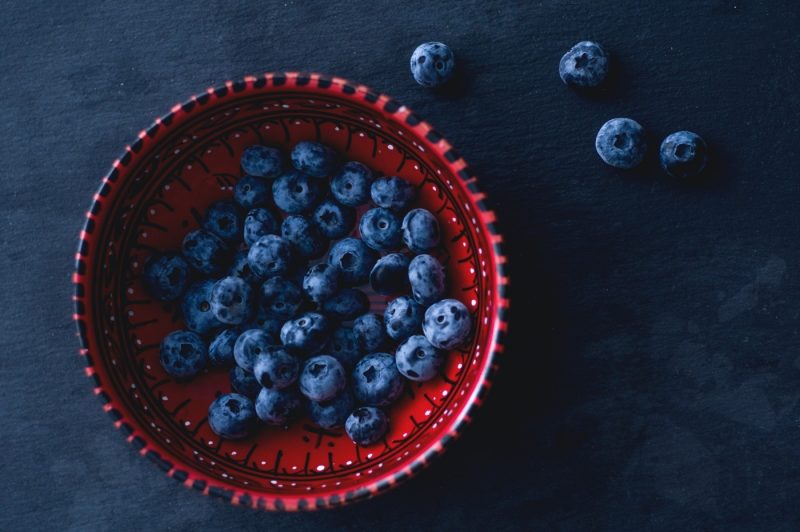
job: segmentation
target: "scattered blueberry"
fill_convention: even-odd
[[[370,304],[368,296],[363,292],[354,288],[344,288],[325,300],[321,305],[322,311],[333,319],[343,321],[351,320],[362,314],[368,310]]]
[[[386,295],[405,291],[409,288],[408,275],[409,259],[404,255],[400,253],[391,253],[380,258],[372,269],[369,280],[372,289],[381,294]]]
[[[280,150],[275,148],[258,145],[254,145],[245,149],[241,157],[241,166],[245,173],[255,176],[271,178],[280,175],[283,165],[283,156]]]
[[[341,272],[340,279],[343,285],[356,286],[364,284],[368,281],[370,272],[377,259],[375,252],[368,247],[359,239],[349,237],[336,242],[331,249],[328,259],[329,264],[338,266]]]
[[[397,349],[395,359],[398,370],[402,375],[411,380],[420,382],[427,381],[435,377],[444,360],[444,353],[435,347],[422,335],[414,335],[405,340]]]
[[[220,274],[226,270],[229,257],[228,248],[224,241],[209,231],[203,229],[199,229],[190,232],[186,235],[182,243],[182,253],[187,262],[194,268],[200,272],[207,275],[216,275]]]
[[[396,249],[400,246],[402,237],[401,230],[401,221],[389,210],[381,207],[368,210],[362,216],[359,223],[359,230],[362,240],[371,248],[377,251],[388,251]]]
[[[351,392],[346,389],[333,398],[323,402],[309,401],[308,406],[308,410],[309,416],[314,423],[323,429],[330,430],[344,426],[346,420],[348,416],[352,411],[355,405],[354,399]]]
[[[297,171],[291,171],[274,180],[272,188],[274,203],[282,210],[289,214],[300,214],[313,208],[323,196],[323,182]]]
[[[374,180],[371,186],[371,196],[374,203],[378,206],[396,211],[405,210],[416,195],[414,188],[408,182],[401,178],[396,176],[391,177],[384,177]]]
[[[200,334],[205,334],[224,325],[217,319],[212,311],[211,304],[211,293],[214,285],[214,281],[210,280],[196,282],[188,288],[182,302],[181,307],[184,320],[187,328]]]
[[[370,198],[370,187],[373,177],[371,170],[359,162],[352,161],[343,165],[339,173],[333,177],[330,184],[331,192],[337,202],[343,205],[351,207],[357,207],[366,203]]]
[[[268,388],[282,389],[288,387],[296,381],[300,372],[300,361],[283,346],[270,346],[256,358],[253,372],[256,379],[263,387]]]
[[[251,247],[248,253],[248,261],[252,270],[259,276],[266,278],[284,274],[288,272],[293,264],[293,255],[291,244],[283,238],[276,235],[266,235],[257,240]]]
[[[446,44],[439,42],[427,42],[419,45],[414,51],[410,60],[410,68],[415,81],[423,87],[430,88],[439,86],[447,82],[453,77],[455,70],[455,60],[453,52]]]
[[[359,349],[363,352],[374,352],[383,347],[387,339],[386,337],[384,320],[376,314],[369,313],[356,318],[353,323],[353,332]]]
[[[275,345],[275,339],[267,332],[261,329],[248,329],[241,333],[234,345],[234,358],[238,366],[249,372],[253,372],[256,360],[260,354],[267,351],[270,346]]]
[[[406,296],[401,296],[388,303],[384,313],[384,321],[387,334],[393,339],[397,341],[401,341],[418,332],[422,323],[424,308],[418,303],[412,299]]]
[[[689,131],[678,131],[667,136],[661,144],[659,152],[661,167],[671,176],[681,178],[693,177],[701,173],[707,164],[707,147],[705,141],[698,135]]]
[[[238,181],[234,188],[234,200],[245,209],[250,209],[263,206],[267,204],[270,198],[271,184],[265,179],[258,177],[246,175]]]
[[[403,219],[401,228],[403,241],[410,250],[415,253],[424,253],[430,251],[438,245],[440,238],[440,230],[438,222],[434,215],[425,209],[417,208],[409,211]]]
[[[208,348],[208,359],[211,367],[228,367],[234,365],[235,361],[233,353],[234,345],[240,334],[240,330],[233,328],[229,328],[223,330],[213,339]]]
[[[180,255],[174,254],[159,255],[150,258],[144,268],[143,279],[146,289],[151,296],[160,301],[174,301],[182,295],[187,286],[190,272],[188,263]]]
[[[308,353],[313,352],[320,348],[326,342],[328,331],[328,320],[324,315],[313,312],[308,312],[293,320],[288,321],[282,326],[280,338],[283,344],[291,348],[299,351]]]
[[[272,425],[278,425],[282,426],[287,424],[301,412],[302,408],[302,398],[296,389],[292,387],[281,390],[270,388],[262,388],[255,402],[255,408],[257,416],[266,423]]]
[[[226,200],[216,202],[210,206],[206,213],[204,220],[203,227],[228,243],[232,243],[242,239],[242,214],[238,205],[232,201]]]
[[[362,352],[354,331],[351,327],[340,326],[332,333],[330,338],[323,351],[328,353],[335,358],[346,368],[351,369],[359,359]]]
[[[334,150],[327,146],[316,142],[308,141],[301,141],[295,145],[291,153],[291,158],[293,166],[299,171],[318,178],[329,176],[335,172],[339,163],[338,155]]]
[[[583,41],[576,44],[562,56],[559,65],[559,75],[565,84],[577,87],[596,87],[604,81],[607,75],[609,66],[608,56],[603,48],[598,43],[590,41]]]
[[[424,335],[433,346],[443,349],[453,349],[465,343],[471,331],[471,317],[466,306],[458,300],[452,299],[445,299],[430,306],[425,313],[423,325]]]
[[[272,277],[263,283],[260,292],[260,297],[259,301],[261,308],[263,308],[267,316],[284,320],[291,318],[299,311],[303,303],[303,296],[299,286],[294,282],[283,277]]]
[[[414,299],[422,305],[427,306],[440,299],[444,295],[445,287],[445,274],[444,269],[439,261],[430,255],[425,254],[421,254],[412,259],[408,268],[408,277]]]
[[[601,127],[596,137],[595,146],[597,152],[603,161],[613,167],[624,169],[630,169],[640,164],[646,154],[647,146],[642,126],[632,119],[626,118],[616,118],[608,121]]]
[[[331,239],[343,238],[351,232],[355,224],[356,213],[354,209],[350,207],[340,205],[330,200],[326,200],[317,207],[313,215],[313,220],[325,236]]]
[[[324,235],[320,232],[319,228],[313,221],[306,217],[301,215],[290,215],[285,218],[281,226],[281,234],[283,238],[292,243],[297,254],[304,258],[318,258],[325,252],[328,242]]]
[[[212,289],[210,303],[215,317],[222,323],[237,325],[248,320],[253,310],[251,286],[244,280],[238,277],[230,276],[221,279],[215,283]]]
[[[253,428],[256,416],[253,402],[247,397],[241,394],[233,393],[222,395],[213,401],[208,410],[208,418],[209,426],[215,434],[228,439],[240,439],[246,437]]]
[[[397,400],[403,391],[404,381],[396,366],[394,357],[386,353],[374,353],[366,356],[357,363],[352,374],[353,391],[356,398],[359,403],[375,406],[386,406]]]
[[[338,267],[327,263],[319,263],[310,267],[303,279],[303,290],[311,300],[318,305],[338,291],[340,271]]]
[[[243,237],[246,244],[250,247],[262,237],[271,234],[276,234],[279,232],[280,224],[279,220],[272,212],[265,208],[257,208],[249,211],[244,221]]]
[[[345,389],[347,381],[343,366],[337,359],[329,355],[319,355],[306,360],[299,378],[299,389],[303,395],[313,401],[329,401]]]
[[[248,372],[239,366],[234,366],[229,372],[229,377],[232,389],[236,392],[246,396],[252,400],[256,399],[262,387],[253,374]]]
[[[234,256],[232,267],[228,271],[228,276],[235,276],[241,278],[252,285],[259,284],[264,280],[261,277],[255,274],[249,264],[247,256],[248,256],[248,252],[244,250],[239,250]]]
[[[180,380],[190,379],[200,372],[206,365],[208,359],[206,343],[199,335],[191,331],[180,330],[172,332],[165,336],[160,345],[160,362],[165,371],[171,376]]]

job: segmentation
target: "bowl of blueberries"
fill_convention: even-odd
[[[77,323],[87,375],[115,424],[137,451],[183,485],[240,505],[269,510],[308,510],[331,507],[374,496],[413,476],[458,437],[484,398],[504,344],[508,278],[496,221],[466,164],[443,136],[404,106],[361,85],[316,74],[270,73],[210,89],[174,107],[137,136],[102,180],[81,235],[74,278]]]

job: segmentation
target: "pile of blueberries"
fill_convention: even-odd
[[[144,266],[143,281],[152,296],[161,301],[179,301],[186,329],[171,332],[161,342],[160,361],[167,374],[186,381],[207,368],[229,368],[232,392],[218,396],[209,407],[208,423],[215,433],[230,440],[245,437],[256,428],[256,420],[283,427],[304,412],[322,429],[344,428],[354,443],[367,446],[383,438],[390,422],[382,409],[399,399],[406,380],[425,381],[437,376],[447,351],[466,343],[473,327],[467,307],[456,299],[444,299],[446,279],[443,265],[430,253],[439,246],[440,230],[436,217],[425,209],[410,207],[417,193],[412,185],[396,176],[374,178],[370,169],[356,161],[340,164],[338,153],[323,144],[305,141],[294,145],[287,169],[280,149],[257,145],[246,148],[240,162],[245,174],[234,187],[234,200],[217,201],[207,210],[201,227],[186,234],[180,253],[154,254]],[[369,312],[368,294],[356,287],[367,287],[379,294],[392,296],[382,317]],[[370,203],[374,204],[357,220],[357,208]],[[359,238],[350,236],[357,224]]]

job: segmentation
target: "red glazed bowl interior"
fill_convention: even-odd
[[[507,279],[493,212],[488,211],[465,162],[435,130],[393,100],[337,78],[290,73],[253,77],[209,91],[178,105],[143,132],[115,163],[95,196],[76,256],[76,317],[88,374],[113,421],[137,450],[178,481],[205,493],[257,508],[285,510],[322,508],[369,497],[411,476],[445,448],[462,429],[484,397],[504,335]],[[144,292],[140,278],[144,263],[153,251],[178,250],[183,236],[198,225],[198,218],[212,201],[232,196],[232,188],[241,174],[239,160],[244,147],[257,143],[288,149],[300,140],[318,140],[336,148],[345,159],[361,161],[379,174],[399,175],[419,187],[419,203],[436,214],[442,228],[444,245],[439,257],[446,265],[450,296],[463,301],[473,313],[474,335],[469,345],[450,354],[442,376],[426,383],[409,383],[406,394],[389,411],[392,426],[384,441],[369,447],[358,447],[341,431],[324,431],[301,419],[288,428],[264,427],[253,436],[241,441],[222,440],[209,429],[206,409],[217,393],[230,392],[227,370],[208,371],[186,384],[169,379],[159,364],[159,343],[165,334],[183,326],[176,305],[156,302]],[[372,296],[372,310],[381,313],[387,298]]]

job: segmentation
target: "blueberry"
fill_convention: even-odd
[[[392,253],[386,255],[378,260],[372,269],[369,280],[373,290],[384,295],[406,291],[409,287],[408,276],[409,259],[404,255],[400,253]]]
[[[240,326],[241,330],[256,329],[261,329],[266,332],[277,342],[279,338],[281,328],[283,324],[283,320],[281,319],[270,317],[259,304],[257,305],[254,313],[250,320]]]
[[[412,294],[415,300],[422,305],[427,306],[440,299],[444,295],[445,287],[445,274],[444,269],[439,261],[430,255],[425,254],[421,254],[412,259],[408,268],[408,276],[411,288]]]
[[[400,211],[406,209],[415,196],[415,189],[405,180],[396,176],[391,177],[384,177],[374,180],[371,186],[371,196],[374,203],[378,206],[396,211]]]
[[[381,440],[388,430],[388,419],[382,410],[375,407],[367,406],[362,406],[353,411],[348,417],[345,422],[345,431],[353,442],[361,446],[369,446]]]
[[[180,255],[174,254],[159,255],[151,256],[144,268],[143,279],[146,289],[151,296],[160,301],[174,301],[182,295],[187,286],[190,273],[188,264]]]
[[[232,276],[220,279],[213,286],[210,300],[212,311],[217,319],[223,323],[237,325],[242,323],[249,319],[253,309],[252,288],[246,281],[238,277]]]
[[[254,427],[256,415],[253,403],[249,398],[241,394],[232,393],[220,396],[211,403],[208,410],[208,422],[211,429],[215,434],[228,439],[240,439],[248,436]]]
[[[292,387],[280,390],[268,388],[262,388],[255,402],[255,408],[257,416],[263,421],[268,424],[281,426],[285,425],[300,414],[302,407],[302,398],[295,388]]]
[[[210,280],[196,282],[188,288],[182,302],[181,307],[185,323],[187,328],[200,334],[205,334],[224,325],[217,319],[212,311],[211,304],[211,293],[214,285],[214,281]]]
[[[447,82],[453,77],[455,70],[455,58],[453,52],[446,44],[439,42],[427,42],[419,45],[414,51],[410,60],[410,66],[413,77],[418,84],[427,88],[437,87]]]
[[[248,261],[252,270],[258,275],[266,278],[284,274],[288,272],[293,264],[293,251],[290,243],[281,237],[274,235],[266,235],[257,240],[251,247],[248,253]]]
[[[337,359],[329,355],[319,355],[308,359],[304,365],[298,381],[300,392],[306,397],[313,401],[327,401],[332,399],[346,388],[347,380],[343,366]]]
[[[275,339],[267,332],[262,329],[248,329],[241,333],[234,345],[234,358],[237,365],[249,372],[253,372],[256,360],[260,354],[267,351],[269,347],[275,345]]]
[[[318,178],[329,176],[335,172],[339,164],[339,159],[337,153],[329,147],[319,143],[310,141],[301,141],[295,145],[291,153],[291,158],[293,166],[299,171]]]
[[[278,319],[285,320],[294,316],[301,308],[303,301],[303,295],[298,285],[292,281],[282,277],[273,277],[264,282],[260,291],[260,305],[264,310],[267,316]]]
[[[332,399],[322,402],[308,401],[308,414],[312,421],[318,426],[324,429],[329,430],[335,429],[344,426],[346,419],[355,406],[355,402],[351,392],[347,389],[342,392]]]
[[[229,372],[229,377],[232,389],[236,392],[246,396],[252,400],[255,400],[262,388],[260,384],[256,379],[253,374],[248,372],[239,366],[234,366]]]
[[[397,400],[403,391],[404,381],[396,366],[394,357],[386,353],[374,353],[366,356],[357,363],[352,374],[352,384],[354,393],[358,402],[373,406],[386,406]]]
[[[271,187],[269,182],[265,179],[253,176],[245,176],[237,182],[234,188],[234,200],[245,209],[250,209],[266,205],[270,198],[270,193]]]
[[[372,172],[364,165],[358,162],[352,161],[343,165],[340,171],[332,179],[330,184],[331,192],[337,202],[343,205],[353,207],[357,207],[366,203],[370,197],[370,186],[373,179]]]
[[[440,238],[440,230],[438,222],[434,215],[425,209],[419,208],[409,211],[403,219],[401,228],[403,241],[408,248],[415,253],[424,253],[430,251],[438,245]]]
[[[707,147],[705,141],[698,135],[689,131],[678,131],[667,136],[661,144],[659,152],[661,167],[671,176],[681,178],[693,177],[701,173],[707,164]]]
[[[351,232],[355,224],[356,214],[354,209],[350,207],[342,206],[330,200],[326,200],[317,207],[313,215],[313,219],[323,234],[330,239],[334,239],[343,238]]]
[[[250,247],[262,237],[271,234],[279,233],[280,221],[272,212],[265,208],[257,208],[249,211],[244,221],[243,237],[246,244]]]
[[[233,353],[234,345],[240,334],[240,330],[233,328],[225,329],[218,333],[208,347],[208,358],[209,362],[212,367],[228,367],[234,365],[235,361]]]
[[[471,331],[471,317],[466,306],[458,300],[452,299],[445,299],[430,306],[425,313],[423,325],[424,335],[433,346],[443,349],[453,349],[465,343]]]
[[[195,332],[183,330],[170,332],[162,341],[160,347],[160,363],[168,375],[180,380],[186,380],[193,377],[205,368],[208,360],[207,347],[203,339]]]
[[[266,350],[259,355],[256,359],[253,372],[256,379],[263,387],[268,388],[283,389],[293,384],[297,379],[300,372],[300,361],[283,346],[269,346]]]
[[[430,344],[424,335],[413,335],[406,340],[396,349],[395,359],[398,370],[402,375],[411,380],[420,382],[427,381],[435,377],[444,361],[444,352]]]
[[[351,369],[360,357],[362,352],[354,331],[351,327],[340,326],[332,333],[330,339],[323,350],[335,358],[346,368]]]
[[[368,281],[370,272],[377,259],[375,252],[368,247],[361,240],[350,237],[341,240],[334,244],[330,251],[328,259],[329,264],[337,266],[341,270],[340,280],[343,285],[356,286],[364,284]]]
[[[325,263],[319,263],[310,267],[303,279],[303,290],[309,298],[312,301],[318,305],[338,291],[340,271],[338,267]]]
[[[565,84],[577,87],[596,87],[604,81],[607,75],[609,66],[608,56],[603,48],[598,43],[590,41],[583,41],[576,44],[562,56],[559,65],[559,75]]]
[[[424,308],[418,303],[412,299],[406,296],[401,296],[389,302],[384,313],[384,321],[387,334],[393,339],[397,341],[401,341],[418,332],[422,323]]]
[[[313,208],[323,196],[323,181],[316,179],[297,171],[290,171],[274,181],[272,187],[274,203],[282,210],[290,214],[300,214]]]
[[[182,253],[187,262],[194,268],[200,272],[207,275],[216,275],[220,274],[226,270],[228,266],[229,256],[229,251],[227,246],[224,241],[214,234],[209,231],[203,229],[199,229],[189,232],[184,238],[182,244]]]
[[[401,230],[401,220],[388,209],[378,207],[368,210],[362,216],[359,223],[359,230],[362,240],[371,248],[377,251],[388,251],[396,249],[400,246],[402,237]]]
[[[243,225],[242,214],[238,205],[232,201],[224,200],[213,203],[206,212],[203,225],[204,228],[229,243],[233,243],[242,239],[242,229]]]
[[[353,330],[358,348],[362,352],[375,352],[385,345],[386,339],[384,320],[376,314],[369,313],[356,318],[353,323]]]
[[[328,322],[325,316],[321,314],[313,312],[308,312],[293,320],[287,321],[282,327],[280,337],[283,344],[291,348],[299,351],[308,353],[313,352],[320,348],[325,342],[328,332]]]
[[[228,271],[228,276],[235,276],[241,278],[252,285],[259,284],[264,280],[261,277],[255,274],[249,264],[247,256],[248,256],[248,252],[244,250],[239,250],[234,256],[233,263]]]
[[[604,162],[613,167],[624,169],[630,169],[640,164],[646,153],[647,147],[642,126],[630,118],[616,118],[610,120],[603,125],[597,134],[595,143],[596,151]]]
[[[304,258],[317,258],[323,255],[327,247],[328,242],[324,235],[320,232],[319,228],[313,221],[306,217],[301,215],[292,215],[285,218],[281,226],[281,235],[288,241],[293,244],[296,254]]]
[[[321,306],[323,312],[333,319],[343,321],[351,320],[362,314],[368,310],[370,305],[369,299],[365,293],[355,288],[344,288],[324,301]]]
[[[244,172],[253,176],[264,177],[277,177],[281,173],[283,165],[283,156],[280,150],[275,148],[258,145],[253,145],[245,149],[241,157],[241,166]]]

